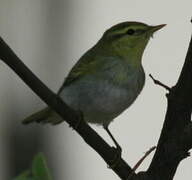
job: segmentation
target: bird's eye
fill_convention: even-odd
[[[131,35],[132,35],[136,32],[135,31],[134,29],[129,29],[126,33],[126,34]]]

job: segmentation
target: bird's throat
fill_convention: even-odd
[[[136,66],[140,66],[142,62],[141,63],[143,54],[144,53],[145,45],[141,43],[142,44],[133,47],[133,46],[123,45],[111,44],[107,44],[103,43],[98,46],[97,45],[95,46],[97,53],[98,53],[102,56],[117,57],[121,57],[118,59],[121,59],[128,63],[129,65]]]
[[[140,66],[142,62],[140,61],[142,61],[142,57],[143,55],[144,49],[137,48],[123,47],[125,48],[120,48],[117,50],[116,51],[119,56],[128,63],[133,66]]]

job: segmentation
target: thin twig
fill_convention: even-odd
[[[150,153],[154,151],[156,148],[156,146],[154,146],[150,148],[144,155],[135,165],[132,170],[134,172],[132,173],[131,173],[127,179],[128,180],[130,179],[138,168],[146,158],[146,157],[150,155]]]
[[[150,73],[149,75],[155,84],[156,84],[164,88],[169,91],[171,91],[171,88],[164,84],[158,80],[156,80]]]
[[[137,169],[145,159],[148,155],[156,149],[156,146],[154,146],[150,148],[144,155],[136,164],[133,168],[134,173]]]

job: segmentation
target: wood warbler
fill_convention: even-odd
[[[165,24],[154,26],[150,26],[146,24],[138,22],[124,22],[111,27],[105,32],[100,40],[89,50],[82,56],[69,73],[58,93],[60,97],[65,103],[75,110],[82,112],[85,121],[103,126],[114,142],[117,148],[121,148],[108,129],[109,124],[119,115],[132,104],[140,93],[144,85],[145,79],[145,75],[141,61],[144,50],[150,38],[154,32],[165,26]],[[48,107],[32,115],[24,120],[23,123],[26,124],[33,122],[57,124],[64,121],[58,114]]]

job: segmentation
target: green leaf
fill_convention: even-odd
[[[42,153],[38,153],[40,154],[37,154],[34,158],[32,165],[32,175],[34,176],[35,180],[37,179],[38,180],[52,180],[51,175],[50,177],[50,173],[48,169],[44,155]]]
[[[31,171],[27,170],[25,171],[21,174],[12,180],[34,180],[36,179],[32,178],[29,177],[31,173],[29,172]]]
[[[51,176],[50,175],[49,171],[47,167],[44,155],[41,153],[40,153],[36,155],[33,160],[32,164],[32,168],[30,169],[25,171],[15,178],[12,180],[52,180]]]

